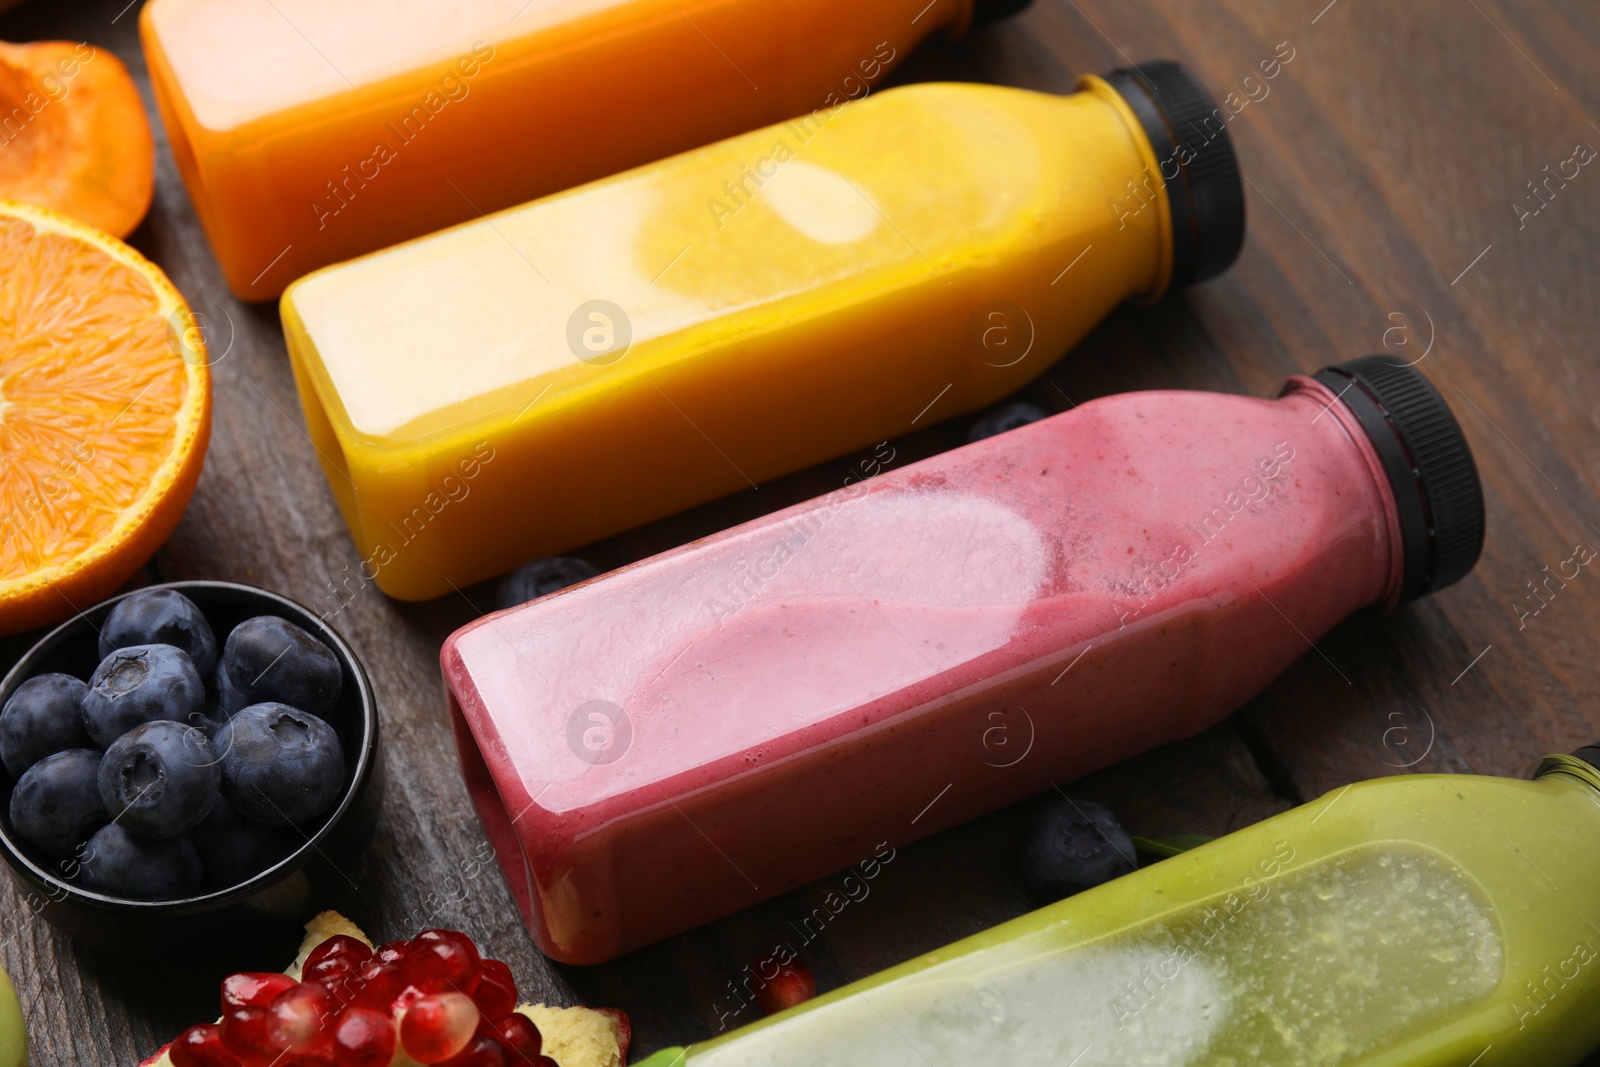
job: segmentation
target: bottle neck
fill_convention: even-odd
[[[1575,754],[1551,754],[1543,757],[1537,762],[1530,777],[1536,780],[1553,775],[1558,775],[1564,778],[1577,780],[1585,785],[1596,794],[1600,794],[1600,768]],[[1593,746],[1586,751],[1600,751]],[[1600,803],[1599,795],[1596,802]]]
[[[1370,606],[1384,613],[1398,605],[1403,587],[1405,558],[1400,516],[1389,474],[1370,437],[1354,413],[1333,390],[1318,380],[1304,376],[1292,376],[1285,385],[1280,397],[1300,397],[1310,408],[1314,423],[1336,427],[1358,455],[1373,492],[1382,504],[1388,563],[1381,594]]]
[[[1124,96],[1101,77],[1085,74],[1078,81],[1077,90],[1091,95],[1114,112],[1120,120],[1137,155],[1137,170],[1128,176],[1126,186],[1130,195],[1121,207],[1115,199],[1110,204],[1114,214],[1120,210],[1125,220],[1132,204],[1132,213],[1139,214],[1140,193],[1149,195],[1157,212],[1157,253],[1153,274],[1148,287],[1135,300],[1142,304],[1154,304],[1165,295],[1172,280],[1174,263],[1173,208],[1167,184],[1160,171],[1161,162],[1147,133],[1144,122]]]

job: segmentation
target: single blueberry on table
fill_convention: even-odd
[[[1128,834],[1108,808],[1094,802],[1061,797],[1036,813],[1028,829],[1022,856],[1022,874],[1031,893],[1043,903],[1052,902],[1134,871],[1135,848]]]
[[[968,433],[968,443],[972,443],[1016,429],[1048,417],[1051,413],[1036,405],[1025,402],[1015,402],[997,408],[987,413],[974,422]]]
[[[497,589],[497,605],[502,609],[513,607],[598,576],[599,571],[586,561],[573,557],[548,557],[533,560],[514,571],[501,580]]]
[[[174,645],[146,644],[116,650],[103,659],[90,678],[82,703],[83,721],[91,740],[102,750],[133,727],[154,720],[187,721],[189,715],[203,706],[205,695],[203,682],[188,655]]]
[[[99,795],[97,780],[102,755],[93,749],[73,749],[49,756],[33,765],[19,779],[11,795],[9,812],[12,826],[25,841],[55,859],[69,858],[99,828],[110,820]]]
[[[343,791],[345,770],[343,750],[337,735],[321,718],[285,704],[271,702],[253,705],[235,714],[219,731],[213,745],[221,756],[223,794],[236,811],[248,818],[269,825],[304,824],[329,809]]]
[[[82,680],[67,674],[52,673],[35,676],[22,683],[0,711],[0,761],[13,778],[19,777],[30,767],[47,756],[70,749],[90,747],[91,741],[84,727],[80,705],[87,688]]]
[[[222,773],[217,752],[202,731],[183,723],[159,720],[136,726],[108,747],[98,771],[98,791],[108,814],[126,830],[140,836],[167,838],[179,836],[200,824],[218,797]]]
[[[225,889],[240,885],[278,863],[290,853],[292,846],[284,829],[265,825],[243,817],[224,798],[219,798],[194,834],[203,870],[203,884],[210,889]]]
[[[117,649],[135,645],[166,644],[180,648],[189,656],[202,677],[209,675],[218,659],[218,644],[212,628],[199,608],[188,598],[176,590],[156,589],[133,594],[116,603],[100,631],[99,655],[104,658]]]
[[[277,616],[259,616],[243,621],[228,635],[221,663],[231,687],[248,699],[248,703],[279,702],[322,716],[334,708],[342,687],[342,669],[333,651],[303,628]]]
[[[185,837],[169,838],[149,838],[130,833],[119,824],[108,824],[89,839],[79,866],[79,882],[83,888],[114,897],[138,900],[169,900],[193,895],[201,884],[201,864],[194,845]]]

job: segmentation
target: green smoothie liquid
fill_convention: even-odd
[[[712,1041],[646,1061],[653,1067],[686,1055],[689,1067],[949,1067],[988,1064],[1088,1067],[1312,1067],[1577,1063],[1600,1036],[1600,771],[1569,757],[1549,757],[1533,782],[1472,776],[1403,776],[1362,783]]]

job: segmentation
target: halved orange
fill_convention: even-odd
[[[49,41],[23,44],[0,42],[0,196],[48,207],[82,219],[116,237],[125,237],[140,223],[151,204],[154,186],[154,147],[150,125],[136,87],[125,66],[111,52],[84,43]]]
[[[210,377],[203,337],[185,301],[158,268],[121,242],[55,211],[13,201],[0,201],[0,633],[10,633],[56,621],[93,604],[121,586],[170,535],[191,496],[200,473],[210,425]]]

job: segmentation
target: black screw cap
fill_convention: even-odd
[[[1387,472],[1400,517],[1404,559],[1401,601],[1416,599],[1452,584],[1469,573],[1480,556],[1485,532],[1485,504],[1477,469],[1468,443],[1449,406],[1432,384],[1413,365],[1375,354],[1323,369],[1312,377],[1331,389],[1365,429]]]
[[[1228,117],[1183,66],[1171,60],[1154,60],[1107,74],[1104,78],[1127,102],[1137,116],[1159,160],[1172,218],[1174,259],[1169,294],[1223,272],[1236,258],[1244,239],[1245,211],[1242,177],[1227,128]]]
[[[1032,0],[975,0],[972,22],[972,29],[976,29],[994,22],[1016,15],[1031,5]]]

